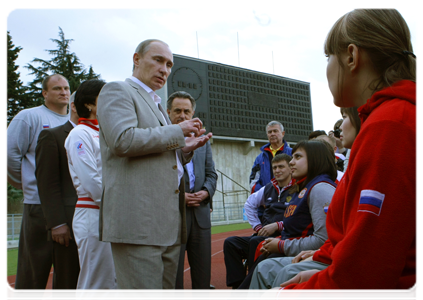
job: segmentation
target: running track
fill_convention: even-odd
[[[226,270],[224,262],[223,247],[224,240],[228,237],[236,235],[237,236],[248,236],[253,233],[253,229],[245,229],[243,230],[233,231],[229,232],[214,234],[212,236],[212,257],[211,284],[215,286],[216,289],[229,289],[226,285]],[[191,289],[191,278],[190,274],[189,265],[186,258],[185,260],[184,273],[184,289]],[[11,287],[14,287],[15,281],[15,275],[8,277],[8,281]],[[51,272],[47,285],[46,289],[52,289],[52,274]]]

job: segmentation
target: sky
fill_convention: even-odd
[[[158,38],[168,43],[173,53],[291,78],[310,83],[314,130],[332,130],[335,122],[341,118],[339,110],[333,103],[326,79],[326,58],[323,52],[323,46],[327,33],[336,20],[351,9],[362,7],[382,7],[374,5],[378,1],[359,1],[349,4],[337,4],[347,1],[285,1],[215,1],[202,5],[198,2],[186,1],[177,1],[151,5],[145,1],[137,1],[138,5],[134,8],[128,5],[101,5],[104,9],[92,8],[79,10],[78,0],[72,8],[65,8],[43,1],[34,10],[34,4],[30,2],[12,8],[5,15],[7,22],[6,26],[12,37],[13,44],[23,47],[15,64],[20,65],[19,71],[24,85],[33,80],[25,66],[36,57],[47,60],[51,58],[46,50],[58,48],[51,39],[59,39],[59,27],[64,31],[66,39],[73,39],[70,45],[70,50],[75,53],[86,68],[90,66],[106,81],[123,80],[131,75],[133,53],[139,42],[149,38]],[[410,1],[397,2],[395,6],[402,14],[410,27],[416,53],[417,11]],[[384,7],[390,7],[390,1],[383,1]]]

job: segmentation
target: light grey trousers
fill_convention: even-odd
[[[171,246],[165,246],[143,245],[131,244],[111,243],[113,258],[115,266],[117,285],[117,289],[175,289],[175,286],[181,242],[181,230],[178,230],[178,236],[175,244]],[[181,218],[179,222],[181,225]]]
[[[278,257],[276,258],[270,258],[263,261],[258,264],[254,271],[252,276],[252,280],[250,285],[250,289],[270,289],[274,287],[280,287],[280,283],[281,284],[289,280],[299,273],[299,272],[313,269],[324,270],[329,265],[314,261],[303,261],[298,263],[292,264],[292,259],[295,257]]]
[[[180,250],[180,245],[175,245],[166,247],[162,246],[138,245],[128,244],[112,243],[112,252],[115,265],[117,284],[117,289],[174,289],[175,287],[177,269]]]

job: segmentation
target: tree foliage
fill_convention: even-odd
[[[12,119],[18,112],[24,108],[35,106],[36,104],[32,103],[32,102],[26,93],[27,88],[25,87],[20,79],[20,73],[16,70],[20,67],[14,63],[18,57],[18,55],[22,48],[13,44],[11,36],[9,30],[7,33],[7,47],[8,51],[7,56],[8,61],[7,70],[7,97],[8,101],[7,105],[7,113],[8,111],[7,121],[8,125]]]
[[[84,66],[76,55],[76,54],[70,51],[70,44],[74,39],[66,39],[63,31],[59,26],[59,38],[50,40],[57,44],[57,49],[46,50],[52,58],[50,60],[46,60],[39,58],[34,58],[31,62],[27,64],[26,68],[30,71],[30,75],[34,75],[35,79],[29,84],[29,89],[33,98],[43,103],[42,90],[42,82],[45,77],[54,74],[60,74],[67,78],[72,93],[76,90],[82,82],[91,79],[100,79],[100,74],[96,74],[90,65],[88,72]]]
[[[18,190],[8,183],[7,184],[7,213],[10,214],[22,213],[23,207],[23,198],[24,198],[22,190]]]

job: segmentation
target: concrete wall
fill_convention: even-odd
[[[249,177],[254,160],[260,152],[260,148],[265,144],[264,142],[258,143],[256,141],[252,147],[249,142],[243,141],[236,141],[213,139],[211,146],[216,169],[224,173],[247,189],[249,190]],[[225,190],[234,186],[234,185],[228,182]]]
[[[211,146],[216,170],[218,170],[218,177],[217,190],[213,199],[213,204],[212,223],[220,222],[229,223],[241,220],[243,219],[243,206],[250,192],[249,183],[249,177],[254,160],[260,152],[260,147],[264,145],[266,141],[229,140],[225,139],[213,138]],[[220,172],[228,176],[229,178],[223,176]]]

